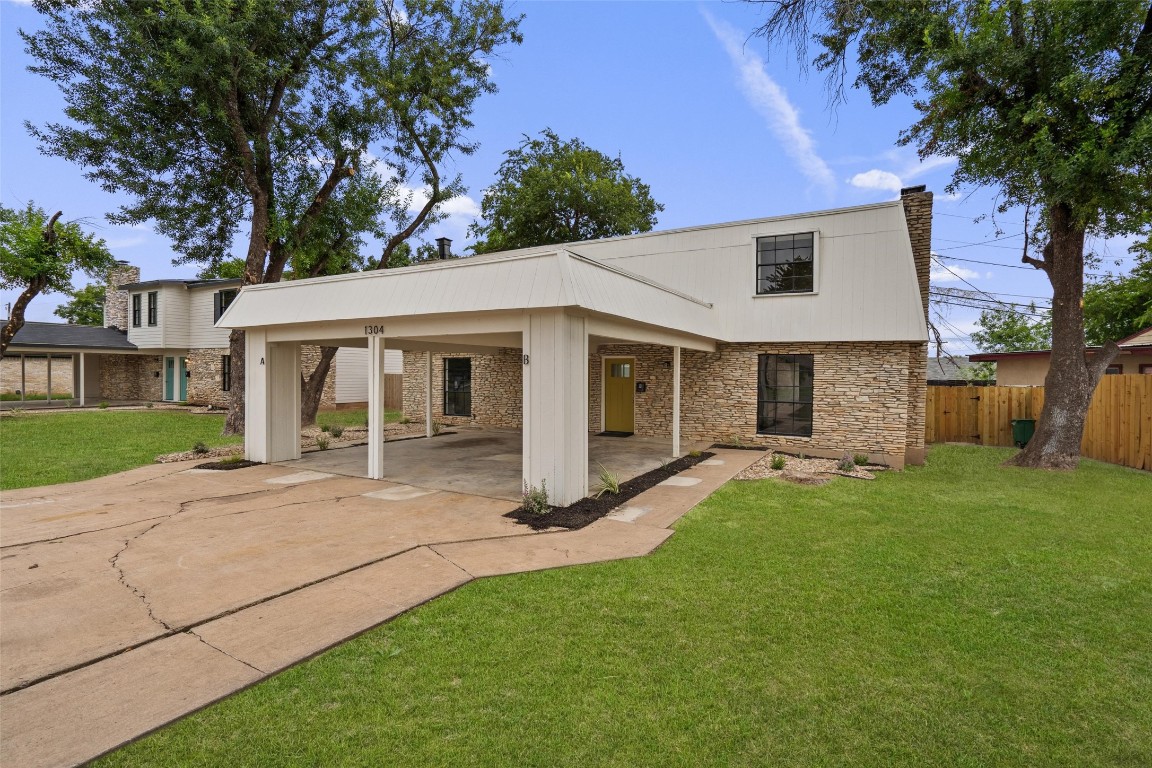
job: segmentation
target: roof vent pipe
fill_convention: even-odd
[[[447,259],[451,257],[451,239],[444,237],[436,239],[438,259],[443,260]]]

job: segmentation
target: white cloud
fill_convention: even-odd
[[[741,89],[746,99],[764,118],[773,134],[810,182],[830,194],[834,188],[834,176],[825,162],[817,153],[811,134],[801,125],[799,113],[788,98],[787,94],[767,73],[765,63],[761,57],[744,49],[742,37],[736,29],[724,22],[716,19],[707,11],[702,9],[702,13],[715,36],[722,45],[740,76]]]
[[[142,236],[134,236],[118,239],[106,240],[105,245],[112,250],[119,250],[133,247],[146,243],[146,238]]]
[[[959,266],[951,265],[935,265],[931,268],[930,275],[930,281],[933,283],[959,283],[963,280],[971,281],[980,279],[981,275],[979,272]]]
[[[848,181],[852,186],[863,189],[876,190],[884,190],[898,192],[904,186],[902,180],[893,173],[877,169],[872,169],[866,172],[856,174]]]
[[[912,160],[902,162],[897,152],[889,152],[884,155],[894,164],[902,163],[895,171],[884,170],[876,168],[852,176],[848,181],[850,185],[860,189],[888,191],[897,193],[915,179],[936,169],[953,165],[957,162],[956,158],[944,156],[932,156],[923,161],[913,155]]]

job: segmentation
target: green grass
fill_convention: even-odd
[[[223,416],[193,414],[177,411],[107,411],[100,410],[57,414],[25,414],[0,418],[0,490],[85,480],[151,463],[157,455],[189,450],[200,440],[211,447],[242,443],[242,437],[221,437]]]
[[[22,400],[21,395],[8,392],[10,393],[0,393],[0,402],[18,402]],[[24,401],[45,401],[48,397],[43,393],[38,394],[32,393],[28,393],[23,398]],[[57,393],[52,394],[52,401],[61,400],[70,400],[74,398],[71,394]]]
[[[347,427],[353,426],[360,427],[365,426],[367,418],[367,409],[349,409],[347,410],[334,410],[320,411],[317,415],[316,425],[339,425]],[[385,423],[394,423],[401,421],[402,415],[399,411],[385,411]]]
[[[883,475],[873,482],[838,479],[823,488],[796,487],[773,481],[728,484],[679,523],[677,534],[649,558],[480,580],[105,758],[100,766],[193,765],[714,766],[1151,765],[1152,740],[1152,476],[1090,461],[1072,475],[1002,468],[1008,450],[937,446],[927,467]]]

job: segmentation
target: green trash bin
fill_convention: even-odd
[[[1025,447],[1035,432],[1035,419],[1015,419],[1011,421],[1013,436],[1013,441],[1017,447],[1021,448]]]

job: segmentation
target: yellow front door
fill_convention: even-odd
[[[611,432],[626,432],[630,433],[634,431],[634,359],[609,358],[604,360],[604,430]]]

